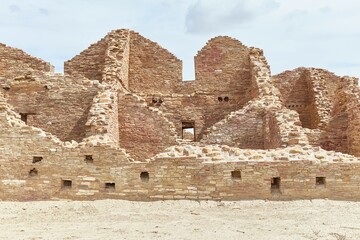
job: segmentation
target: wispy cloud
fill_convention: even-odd
[[[9,8],[10,12],[15,13],[20,13],[21,11],[20,7],[16,5],[10,5]]]
[[[49,15],[49,11],[47,9],[43,8],[39,8],[38,11],[41,15],[48,16]]]
[[[220,29],[235,27],[252,20],[259,16],[264,15],[278,8],[279,7],[279,3],[272,0],[264,1],[266,0],[255,0],[251,1],[241,0],[230,0],[221,2],[220,5],[218,1],[210,0],[199,0],[189,8],[186,17],[186,28],[187,32],[194,34],[208,33],[215,32]]]

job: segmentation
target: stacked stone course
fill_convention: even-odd
[[[121,29],[111,32],[98,42],[65,63],[65,76],[52,73],[50,65],[21,51],[0,45],[4,50],[0,55],[0,199],[21,201],[70,199],[87,200],[110,198],[146,201],[171,199],[216,200],[267,199],[282,200],[325,198],[344,200],[360,200],[360,92],[356,78],[340,77],[323,69],[300,68],[273,76],[262,50],[244,45],[236,39],[221,36],[210,39],[195,57],[195,81],[181,81],[182,61],[156,43],[131,30]]]

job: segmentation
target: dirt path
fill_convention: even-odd
[[[298,239],[355,240],[360,239],[360,202],[341,202],[324,200],[281,202],[251,201],[233,202],[208,202],[182,201],[148,202],[134,202],[114,200],[105,200],[90,202],[70,202],[64,201],[19,203],[15,202],[0,202],[0,239],[158,239],[207,239],[253,239],[260,240],[279,239],[294,240]]]

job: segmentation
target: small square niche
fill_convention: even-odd
[[[235,171],[231,171],[231,178],[234,180],[241,180],[241,171],[239,170],[233,170]]]
[[[71,189],[72,187],[72,180],[62,180],[62,189]]]
[[[142,182],[148,182],[149,180],[149,173],[144,171],[145,172],[141,172],[140,174],[140,178]]]
[[[93,156],[91,155],[85,155],[84,159],[87,164],[92,164],[93,162]]]
[[[326,182],[326,178],[324,177],[316,177],[316,187],[325,187]]]
[[[271,193],[280,193],[280,184],[281,180],[280,177],[275,177],[271,179]]]
[[[105,189],[108,191],[115,191],[115,183],[113,182],[106,182],[105,185]]]

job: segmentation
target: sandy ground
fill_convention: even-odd
[[[284,239],[288,240],[305,239],[335,239],[339,240],[360,239],[360,202],[341,202],[325,200],[281,202],[254,201],[226,202],[167,201],[163,202],[136,202],[112,200],[90,202],[68,201],[36,202],[0,202],[0,239],[158,239],[227,239],[267,239]]]

